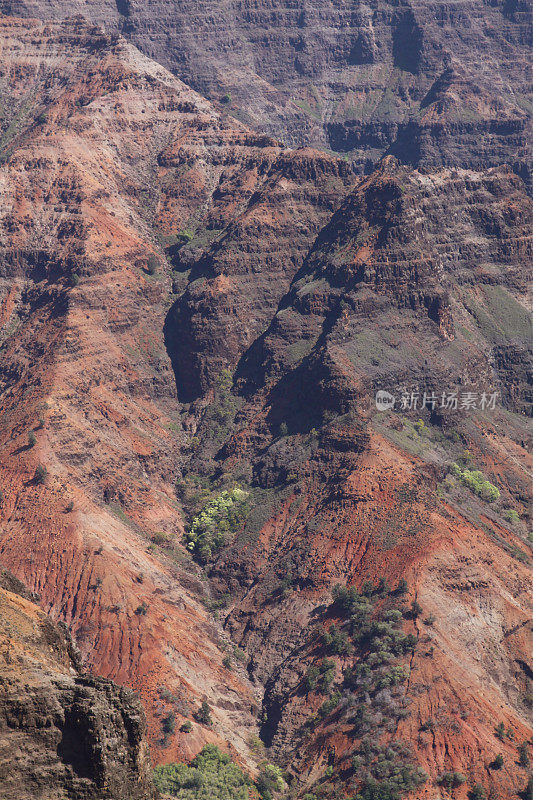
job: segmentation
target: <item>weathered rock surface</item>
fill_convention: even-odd
[[[82,674],[67,633],[56,625],[27,598],[15,591],[21,588],[13,577],[4,571],[0,577],[0,790],[3,800],[58,800],[69,797],[91,800],[147,800],[153,797],[144,712],[139,701],[130,690],[119,687],[107,680]]]
[[[223,667],[222,641],[205,608],[207,588],[179,545],[184,524],[173,492],[182,440],[172,365],[165,351],[163,329],[172,290],[171,271],[157,237],[167,234],[156,221],[167,168],[157,162],[170,147],[181,147],[186,193],[169,188],[169,230],[178,233],[217,189],[221,194],[236,172],[257,181],[257,166],[278,157],[281,148],[214,113],[206,102],[119,37],[108,37],[88,24],[53,25],[2,18],[2,89],[10,115],[3,123],[4,162],[1,168],[1,251],[3,344],[1,374],[2,452],[1,561],[41,595],[42,607],[68,624],[89,666],[98,673],[134,687],[145,701],[153,747],[162,745],[162,719],[172,712],[185,718],[207,697],[223,734],[201,726],[165,747],[167,758],[192,756],[205,741],[232,741],[245,754],[257,702],[244,671],[231,673]],[[49,470],[45,484],[33,480],[39,463]],[[167,548],[150,543],[154,535],[168,536]],[[157,275],[147,274],[150,255],[158,260]],[[225,203],[231,208],[240,201],[229,190]],[[37,441],[33,448],[27,444],[31,430]],[[177,700],[163,700],[161,689]]]
[[[389,151],[408,163],[476,168],[508,163],[527,173],[528,68],[532,18],[523,0],[440,2],[425,0],[398,3],[381,0],[359,3],[319,0],[232,2],[217,0],[158,0],[149,4],[136,0],[96,0],[68,3],[51,0],[1,0],[0,9],[7,13],[59,19],[78,12],[110,30],[120,31],[150,57],[155,58],[198,91],[219,103],[223,98],[234,115],[292,144],[316,144],[349,153],[363,170]]]

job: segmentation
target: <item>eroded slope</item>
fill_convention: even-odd
[[[251,655],[249,673],[266,687],[262,735],[295,776],[327,785],[327,774],[348,784],[364,777],[377,755],[370,749],[367,764],[359,752],[365,737],[384,743],[401,740],[415,746],[415,759],[435,779],[455,771],[465,776],[464,795],[477,782],[504,796],[524,787],[527,772],[516,769],[516,742],[530,736],[531,559],[528,538],[531,468],[524,433],[530,406],[531,322],[527,309],[531,206],[520,180],[506,167],[481,173],[465,171],[414,172],[387,158],[371,177],[359,184],[320,233],[266,332],[233,363],[235,402],[233,428],[217,450],[212,417],[207,411],[195,435],[199,442],[184,473],[183,492],[209,477],[213,486],[244,478],[261,513],[253,513],[241,533],[214,558],[210,571],[213,584],[230,605],[225,626]],[[374,681],[347,678],[347,669],[362,664],[379,645],[370,632],[358,642],[362,622],[350,622],[331,601],[330,589],[337,583],[361,589],[369,580],[373,623],[388,626],[386,614],[403,612],[403,634],[388,630],[380,658],[373,654]],[[483,471],[499,494],[497,502],[486,502],[448,472],[455,463]],[[503,746],[494,735],[496,716],[516,737],[505,743],[505,769],[486,769]],[[211,321],[207,319],[193,360],[208,375],[214,354],[206,347]],[[373,399],[379,389],[396,395],[395,410],[378,414]],[[340,630],[339,653],[323,639],[333,621]],[[404,634],[415,638],[413,647],[396,652],[389,641]],[[320,689],[324,659],[336,654],[327,689]],[[229,407],[226,395],[215,385],[213,413]],[[417,405],[401,411],[401,395],[418,397]],[[191,301],[187,291],[177,303],[178,319]],[[389,591],[404,579],[410,589],[404,595]],[[498,396],[494,408],[482,403],[482,394]],[[461,407],[464,396],[476,398],[475,408]],[[457,392],[457,411],[445,404]],[[413,600],[422,608],[415,616],[409,609]],[[309,685],[309,667],[318,671]],[[392,762],[408,757],[396,752]]]
[[[194,88],[250,124],[294,144],[312,144],[351,154],[361,169],[367,169],[383,154],[390,151],[409,163],[483,167],[509,162],[527,175],[526,133],[531,106],[528,83],[531,18],[526,2],[437,2],[426,0],[396,3],[380,0],[365,3],[333,2],[329,0],[233,2],[222,0],[160,0],[148,4],[135,0],[97,0],[67,4],[48,0],[3,0],[0,7],[4,12],[59,20],[78,12],[109,30],[119,30],[145,53],[163,64]]]
[[[266,203],[279,209],[254,261],[273,259],[274,280],[265,284],[259,319],[250,318],[242,330],[245,343],[268,323],[268,307],[275,308],[315,235],[353,180],[350,168],[322,155],[315,160],[285,153],[279,145],[214,112],[205,101],[118,37],[108,37],[85,23],[53,25],[4,18],[2,22],[2,86],[7,103],[2,142],[2,416],[2,560],[40,592],[45,608],[69,624],[89,664],[98,672],[136,687],[146,702],[154,748],[164,744],[167,757],[177,754],[161,726],[172,713],[180,723],[206,698],[213,708],[215,728],[195,724],[193,734],[179,737],[179,755],[190,756],[204,742],[222,736],[246,756],[246,738],[255,728],[258,699],[243,670],[231,673],[222,664],[225,646],[205,607],[208,595],[201,574],[181,547],[183,522],[174,489],[183,446],[187,443],[178,414],[174,377],[164,343],[165,316],[187,273],[171,271],[178,243],[196,233],[195,250],[221,236],[236,239],[234,260],[247,273],[250,243],[234,231],[258,224],[249,208],[267,180]],[[301,223],[297,239],[284,220],[284,205]],[[276,252],[284,236],[292,258],[284,264]],[[40,465],[48,471],[44,482],[34,476]],[[177,389],[187,392],[187,375]]]

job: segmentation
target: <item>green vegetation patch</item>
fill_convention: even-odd
[[[156,787],[159,791],[184,800],[247,800],[254,796],[251,792],[252,783],[250,778],[235,764],[231,760],[230,756],[222,752],[214,745],[207,745],[193,760],[189,765],[182,763],[172,763],[156,767],[153,774]]]
[[[204,455],[218,448],[229,438],[234,428],[235,418],[243,399],[232,393],[232,384],[233,380],[231,371],[227,367],[217,376],[214,388],[214,397],[212,403],[206,407],[199,430],[196,435],[196,442],[191,443],[194,450],[194,445]]]
[[[210,500],[201,512],[195,516],[185,536],[187,549],[193,553],[202,563],[206,563],[218,550],[226,544],[229,535],[236,532],[244,520],[247,512],[247,504],[248,492],[236,487],[231,490],[224,490],[216,497]]]
[[[520,517],[516,510],[510,508],[506,508],[503,512],[503,516],[505,519],[513,524],[520,521]]]
[[[481,305],[470,296],[466,296],[462,299],[468,311],[474,318],[486,339],[496,344],[500,344],[518,340],[524,342],[529,342],[531,335],[531,320],[527,310],[505,289],[500,286],[487,285],[481,287],[485,302]]]
[[[249,776],[215,745],[209,743],[189,764],[175,763],[157,766],[153,773],[154,783],[159,792],[184,800],[270,800],[286,787],[281,770],[278,766],[263,761],[256,783]]]
[[[463,469],[456,463],[452,463],[450,470],[451,474],[474,493],[483,499],[489,502],[494,502],[500,498],[500,491],[496,486],[488,481],[482,472],[478,470]]]

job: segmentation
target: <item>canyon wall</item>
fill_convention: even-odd
[[[294,2],[203,0],[158,0],[149,4],[133,0],[79,0],[68,4],[46,0],[1,0],[0,9],[3,13],[59,20],[79,13],[110,31],[119,31],[142,51],[164,65],[192,87],[251,126],[274,135],[292,145],[311,144],[348,154],[361,170],[368,171],[381,155],[391,153],[414,165],[450,165],[476,168],[508,163],[525,175],[529,175],[526,136],[531,107],[528,84],[531,19],[526,2],[504,0],[448,3],[430,0],[354,3],[343,0],[298,0]]]
[[[416,797],[447,797],[443,775],[458,772],[466,778],[453,791],[462,800],[477,782],[501,798],[524,789],[528,776],[516,748],[531,736],[531,595],[529,414],[531,385],[527,268],[531,258],[531,202],[507,150],[484,140],[492,156],[439,158],[434,165],[388,155],[369,176],[361,177],[356,163],[305,147],[294,150],[236,120],[225,104],[213,105],[121,36],[79,18],[63,22],[3,17],[0,21],[2,110],[0,150],[0,480],[0,560],[30,587],[49,616],[67,624],[90,672],[134,688],[143,700],[154,762],[190,758],[207,743],[218,743],[254,773],[264,755],[285,766],[293,794],[354,792],[376,772],[380,755],[411,778]],[[241,515],[218,519],[223,536],[201,527],[200,515],[239,486],[247,499]],[[379,389],[395,395],[394,411],[381,412],[374,403]],[[464,470],[482,472],[488,486],[473,492]],[[210,706],[213,725],[193,718],[203,700]],[[362,592],[341,604],[335,584]],[[99,678],[83,678],[86,694],[99,693]],[[440,399],[457,391],[457,410]],[[386,749],[379,754],[362,743],[368,738]],[[402,739],[411,745],[403,751],[391,747]],[[501,751],[504,767],[489,767]],[[419,398],[402,409],[401,396]],[[467,392],[477,403],[462,407]]]

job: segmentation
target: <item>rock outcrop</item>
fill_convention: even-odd
[[[0,789],[3,800],[54,800],[66,797],[86,798],[90,800],[148,800],[153,797],[144,712],[139,701],[129,689],[120,688],[110,681],[82,674],[67,631],[58,627],[28,599],[29,595],[11,575],[3,571],[0,577]]]

